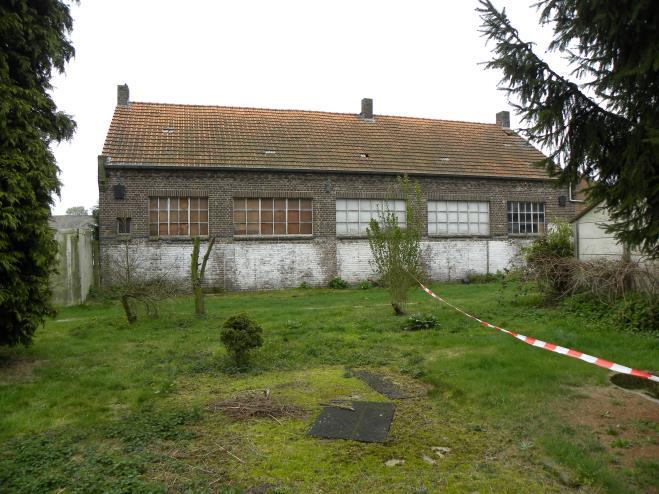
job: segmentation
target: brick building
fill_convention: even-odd
[[[500,112],[492,124],[374,115],[372,101],[364,98],[359,114],[129,102],[128,86],[119,86],[117,105],[98,165],[101,257],[105,284],[112,278],[113,261],[125,250],[125,243],[140,256],[144,269],[168,271],[172,277],[188,281],[192,235],[218,238],[207,268],[207,285],[224,289],[261,289],[324,284],[337,275],[353,283],[372,277],[365,226],[387,197],[392,210],[403,212],[405,202],[388,195],[397,177],[405,174],[420,184],[424,222],[423,249],[430,279],[457,279],[469,272],[492,273],[505,268],[519,249],[556,219],[574,216],[574,204],[566,200],[569,190],[557,186],[544,170],[532,164],[545,157],[509,128],[509,112]]]

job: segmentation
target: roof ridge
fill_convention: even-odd
[[[359,113],[337,112],[318,110],[309,110],[289,108],[267,108],[221,105],[210,105],[177,103],[164,103],[136,101],[130,101],[128,105],[133,104],[156,106],[182,107],[199,108],[213,108],[233,110],[253,110],[273,112],[296,112],[314,114],[338,115],[345,116],[359,116]],[[420,121],[439,122],[478,125],[493,127],[498,127],[497,123],[491,123],[461,120],[423,117],[418,117],[402,115],[374,114],[374,117],[396,118]]]

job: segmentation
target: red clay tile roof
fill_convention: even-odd
[[[111,158],[110,164],[219,167],[224,168],[267,168],[293,170],[378,172],[542,179],[549,178],[544,170],[532,165],[545,157],[519,136],[494,124],[488,124],[376,115],[372,121],[364,120],[359,115],[321,112],[145,103],[132,102],[127,106],[117,105],[102,153]]]

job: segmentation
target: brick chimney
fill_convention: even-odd
[[[127,106],[129,102],[129,88],[127,84],[117,85],[117,105]]]
[[[361,101],[361,110],[360,117],[366,119],[373,119],[373,100],[370,98],[363,98]]]
[[[511,128],[510,127],[510,112],[508,111],[503,111],[496,113],[496,124],[501,127],[507,129]]]

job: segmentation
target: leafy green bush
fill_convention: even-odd
[[[329,288],[336,289],[344,289],[349,288],[349,284],[346,281],[339,277],[334,277],[329,283]]]
[[[359,288],[363,290],[367,290],[373,288],[374,285],[369,281],[367,280],[368,281],[364,281],[359,284]]]
[[[433,314],[416,313],[411,315],[406,319],[404,325],[403,323],[402,329],[409,331],[432,329],[439,327],[440,325],[437,319]]]
[[[249,352],[253,349],[261,347],[263,343],[261,326],[253,320],[245,313],[240,313],[230,317],[223,324],[220,338],[230,356],[238,367],[244,367],[248,362]]]
[[[310,287],[310,286],[306,281],[305,283],[304,281],[300,283],[299,288],[302,289],[309,289]]]
[[[613,320],[616,325],[625,330],[635,332],[645,332],[659,334],[659,299],[655,298],[651,298],[639,295],[633,295],[621,300],[613,307]]]

